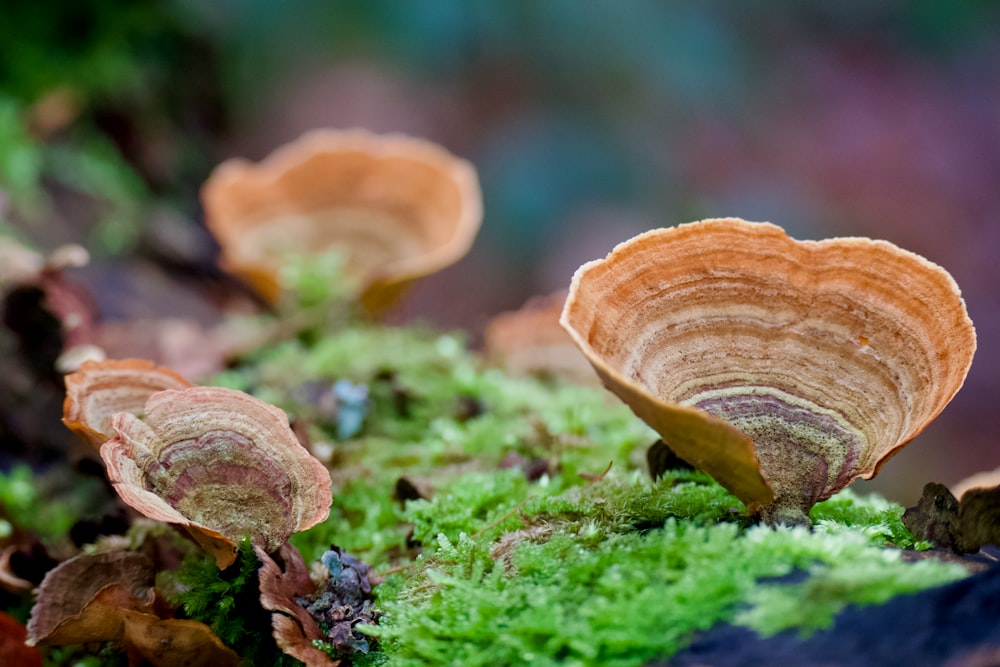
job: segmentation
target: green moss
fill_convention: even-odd
[[[176,605],[184,617],[206,623],[220,639],[243,657],[245,664],[291,667],[300,663],[282,654],[272,639],[270,614],[260,606],[257,571],[261,565],[248,540],[240,542],[238,560],[226,570],[218,570],[213,558],[202,553],[185,559],[181,569],[173,573],[161,573],[157,587],[167,592],[171,604]]]
[[[514,378],[484,366],[465,348],[461,337],[422,329],[353,324],[315,340],[300,337],[257,353],[250,366],[227,373],[226,381],[256,393],[310,422],[313,440],[333,445],[334,502],[328,521],[292,539],[312,561],[333,543],[391,573],[376,592],[385,615],[380,626],[365,630],[381,639],[382,652],[368,658],[394,665],[561,664],[637,665],[651,658],[669,656],[700,631],[725,620],[768,633],[795,626],[805,633],[827,626],[845,604],[870,604],[965,575],[963,569],[934,562],[904,563],[897,548],[920,548],[901,522],[901,506],[844,492],[812,509],[813,530],[770,529],[753,525],[740,502],[703,473],[671,471],[654,483],[643,470],[643,454],[656,435],[602,390]],[[307,382],[328,386],[341,379],[369,386],[369,411],[358,435],[338,440],[334,423],[319,414],[300,389]],[[401,475],[431,488],[431,500],[396,501],[392,493]],[[530,481],[521,466],[534,461],[544,473]]]
[[[862,533],[772,529],[756,526],[745,529],[734,523],[701,524],[669,518],[661,529],[610,533],[598,524],[564,524],[541,541],[524,539],[504,558],[491,558],[491,541],[460,534],[456,540],[440,533],[419,577],[412,577],[408,586],[381,600],[388,617],[382,626],[367,630],[381,638],[396,665],[572,664],[638,665],[654,657],[668,656],[689,641],[693,633],[723,621],[737,622],[766,633],[794,626],[811,629],[828,625],[836,612],[848,603],[868,604],[965,575],[963,568],[927,562],[916,565],[902,562],[898,552],[881,549]],[[783,577],[801,569],[809,574],[804,584],[766,583],[769,578]]]
[[[316,561],[334,544],[373,565],[384,565],[393,555],[402,552],[405,548],[408,529],[403,525],[401,507],[391,496],[391,487],[363,478],[346,482],[335,495],[328,520],[321,525],[293,536],[291,541],[300,551],[307,561]]]
[[[848,604],[864,605],[881,603],[897,595],[914,592],[964,576],[965,568],[928,561],[904,563],[898,551],[875,549],[851,541],[845,533],[824,542],[819,535],[820,545],[828,550],[828,556],[809,567],[805,581],[794,584],[760,584],[749,591],[745,600],[752,607],[737,616],[737,622],[768,635],[792,627],[799,627],[805,636],[813,630],[830,626],[835,614]]]
[[[391,439],[393,451],[408,444],[420,444],[424,451],[422,464],[439,464],[450,457],[486,456],[491,461],[510,451],[543,455],[574,449],[603,468],[610,454],[616,457],[653,438],[652,432],[620,405],[610,404],[604,391],[578,387],[555,387],[533,380],[509,378],[495,369],[484,368],[466,348],[460,336],[415,328],[354,325],[312,344],[298,339],[281,343],[253,356],[251,368],[226,373],[218,379],[225,385],[249,391],[288,410],[292,415],[309,415],[311,407],[301,388],[308,382],[332,384],[341,378],[370,387],[371,413],[358,439]],[[337,440],[333,430],[319,425],[318,437]],[[372,447],[361,452],[369,462]],[[597,450],[592,444],[612,445]]]
[[[495,369],[483,368],[459,336],[420,329],[355,324],[314,343],[297,339],[255,353],[251,365],[225,373],[219,380],[227,386],[250,391],[310,423],[314,443],[328,443],[333,446],[334,501],[328,521],[292,539],[306,557],[315,559],[333,543],[375,564],[397,563],[406,549],[407,524],[417,517],[406,517],[392,494],[400,476],[429,480],[435,492],[449,489],[453,482],[469,488],[496,472],[501,459],[514,453],[523,460],[546,460],[551,472],[539,486],[547,497],[584,482],[578,472],[600,472],[611,459],[626,467],[632,452],[654,437],[624,406],[610,404],[604,392],[578,387],[558,388],[533,380],[510,378]],[[313,382],[328,387],[342,379],[369,386],[370,411],[356,438],[338,440],[334,423],[310,404],[302,385]],[[527,489],[516,473],[502,472],[499,478]]]
[[[849,489],[845,489],[834,497],[815,506],[809,516],[816,525],[823,526],[830,530],[839,530],[846,528],[863,532],[877,544],[892,545],[908,549],[925,550],[931,546],[929,542],[916,540],[902,522],[903,507],[874,495],[862,499]]]

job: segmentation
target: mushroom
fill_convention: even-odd
[[[976,489],[986,489],[1000,486],[1000,467],[990,471],[981,471],[962,479],[949,488],[955,497],[960,499],[969,491]]]
[[[956,283],[943,268],[887,242],[859,237],[797,242],[776,225],[733,219],[713,219],[644,233],[617,246],[607,257],[581,266],[574,275],[561,321],[606,385],[688,462],[711,475],[769,523],[805,524],[810,507],[860,478],[872,478],[887,459],[919,434],[944,408],[964,383],[976,346],[975,332]]]
[[[268,553],[279,549],[292,534],[325,521],[332,501],[330,472],[299,443],[289,425],[287,415],[281,410],[240,391],[216,387],[193,387],[159,392],[145,402],[143,419],[125,411],[112,416],[111,427],[117,435],[102,446],[101,455],[112,483],[123,502],[147,517],[184,527],[200,545],[212,554],[220,568],[228,567],[236,559],[236,542],[245,537]]]
[[[487,358],[514,375],[562,378],[570,382],[585,384],[596,384],[596,379],[589,364],[566,332],[559,324],[559,319],[568,291],[562,290],[546,296],[537,296],[529,299],[519,310],[504,312],[491,319],[484,331],[484,351]]]
[[[167,389],[181,389],[192,386],[190,382],[172,370],[142,359],[120,359],[84,362],[77,371],[65,377],[66,395],[63,407],[64,415],[62,421],[66,426],[98,448],[113,435],[110,425],[110,417],[117,412],[141,413],[148,398],[155,393]]]
[[[339,249],[345,254],[345,273],[357,281],[369,302],[383,301],[407,280],[438,271],[466,254],[481,223],[482,209],[478,179],[472,165],[427,141],[400,135],[376,135],[364,130],[326,130],[315,130],[282,147],[257,165],[237,158],[218,165],[202,188],[207,225],[221,246],[221,266],[249,281],[267,300],[276,301],[281,291],[279,272],[283,253],[308,254]]]

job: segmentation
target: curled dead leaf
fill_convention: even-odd
[[[38,589],[36,602],[27,626],[29,646],[40,643],[61,644],[76,644],[91,641],[115,641],[121,637],[122,620],[113,610],[125,608],[149,611],[154,599],[153,587],[154,571],[152,562],[141,554],[120,551],[77,556],[62,563],[47,574]]]
[[[316,586],[310,577],[309,570],[297,549],[290,545],[285,545],[277,552],[278,562],[258,546],[255,550],[261,562],[259,571],[260,599],[263,608],[272,612],[273,637],[282,652],[303,662],[309,667],[337,667],[341,662],[332,659],[313,645],[312,641],[326,639],[315,620],[296,600],[315,592]]]
[[[27,629],[27,644],[69,645],[108,641],[121,644],[129,655],[131,664],[149,664],[155,667],[174,667],[179,664],[194,667],[236,667],[240,659],[233,650],[225,646],[205,624],[196,621],[162,618],[155,613],[154,569],[152,562],[143,554],[119,551],[77,556],[63,563],[48,574],[40,587]]]
[[[239,664],[239,656],[216,636],[206,624],[197,621],[180,619],[162,619],[153,614],[125,609],[120,612],[123,624],[122,642],[134,664],[149,664],[156,667],[235,667]]]

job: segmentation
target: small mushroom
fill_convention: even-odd
[[[216,168],[201,190],[207,224],[221,246],[221,266],[247,279],[267,300],[276,301],[281,291],[279,275],[282,253],[310,254],[339,249],[345,253],[346,273],[357,280],[369,301],[378,301],[405,280],[436,272],[466,254],[479,228],[482,214],[481,195],[475,170],[470,164],[427,141],[400,135],[376,135],[361,129],[313,131],[280,148],[257,165],[241,159],[228,160]]]
[[[559,324],[559,319],[568,291],[561,290],[550,295],[530,298],[520,309],[499,314],[489,322],[484,332],[484,353],[489,360],[514,375],[562,378],[571,382],[583,384],[596,384],[597,380],[586,358],[580,352],[573,340]]]
[[[65,377],[66,395],[63,407],[63,424],[98,448],[114,435],[109,422],[112,415],[119,412],[142,413],[147,399],[155,393],[167,389],[183,389],[191,386],[190,382],[176,372],[141,358],[83,362],[79,370]]]
[[[955,497],[960,499],[968,492],[975,489],[986,489],[1000,486],[1000,467],[990,471],[982,471],[964,478],[949,488]]]
[[[954,279],[941,267],[889,243],[860,237],[796,242],[777,226],[734,219],[716,219],[647,232],[617,246],[606,258],[582,265],[574,276],[561,321],[609,388],[662,436],[682,458],[711,475],[769,523],[806,523],[810,507],[860,478],[872,478],[887,459],[919,434],[944,408],[964,383],[976,346],[975,332]]]
[[[326,520],[332,499],[330,472],[299,443],[289,425],[287,415],[281,410],[240,391],[216,387],[193,387],[156,393],[145,402],[143,419],[125,411],[112,416],[111,426],[116,435],[100,448],[110,479],[123,501],[146,517],[183,526],[200,545],[215,556],[218,567],[226,568],[236,559],[236,542],[245,537],[269,553],[285,544],[289,536]]]

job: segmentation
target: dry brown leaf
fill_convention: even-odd
[[[155,667],[237,667],[240,657],[231,649],[224,645],[206,624],[197,621],[177,619],[162,619],[153,614],[125,609],[120,612],[123,625],[122,641],[133,664],[149,664]]]
[[[282,565],[261,549],[255,549],[262,565],[259,571],[260,599],[263,608],[272,612],[273,637],[283,652],[303,662],[309,667],[335,667],[340,664],[312,645],[312,641],[326,639],[313,618],[295,599],[314,593],[316,586],[309,575],[309,571],[297,549],[290,545],[286,545],[279,550],[277,555]]]
[[[87,641],[115,640],[121,637],[121,618],[108,611],[118,608],[149,610],[154,598],[153,587],[154,572],[152,563],[145,555],[129,552],[109,552],[80,555],[64,562],[49,572],[39,587],[36,602],[27,626],[29,646],[39,643],[66,644],[83,643]]]

